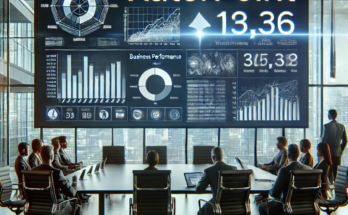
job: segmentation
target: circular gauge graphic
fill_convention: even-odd
[[[100,119],[104,120],[109,118],[109,112],[107,110],[103,109],[101,111],[100,109],[99,115]]]
[[[160,120],[162,117],[162,112],[159,110],[154,109],[156,110],[152,110],[150,115],[153,120]]]
[[[141,120],[143,118],[144,114],[145,113],[141,110],[137,109],[134,109],[132,115],[133,113],[133,118],[136,120]]]
[[[179,111],[175,109],[173,109],[169,111],[169,118],[172,120],[176,120],[180,119],[180,115],[181,116]]]
[[[141,93],[145,98],[151,101],[158,101],[162,100],[167,97],[170,93],[172,89],[172,82],[171,78],[167,72],[161,69],[157,68],[152,68],[147,70],[143,73],[139,79],[139,81],[138,86]],[[159,94],[150,93],[146,86],[148,79],[153,76],[158,76],[163,79],[164,83],[164,87]]]
[[[56,120],[57,119],[59,114],[58,113],[57,109],[53,108],[51,109],[49,109],[47,113],[48,118],[51,120]]]

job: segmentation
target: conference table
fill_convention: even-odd
[[[97,173],[92,172],[91,176],[86,175],[90,167],[86,167],[86,173],[83,181],[78,181],[77,189],[78,193],[99,194],[99,215],[105,215],[105,194],[126,194],[133,193],[133,170],[142,170],[149,166],[145,164],[123,164],[119,165],[113,164],[107,164],[105,168]],[[159,170],[171,170],[171,192],[174,194],[197,194],[194,188],[187,188],[186,182],[184,177],[184,173],[191,172],[202,172],[211,165],[207,164],[162,164],[157,166]],[[271,188],[276,176],[251,165],[245,165],[245,169],[249,169],[253,170],[253,174],[251,178],[251,193],[263,193],[268,192]],[[66,176],[66,177],[72,183],[72,178],[75,174],[79,179],[82,169]],[[238,170],[243,168],[237,163],[233,163],[229,165],[236,166]],[[211,193],[210,187],[208,187],[205,193]]]

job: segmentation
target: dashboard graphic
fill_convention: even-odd
[[[151,43],[160,42],[180,42],[180,8],[172,7],[125,7],[125,21],[124,25],[126,26],[125,31],[125,41],[130,43],[133,42],[153,42]]]
[[[44,0],[35,2],[35,83],[39,83],[35,89],[35,126],[57,128],[212,128],[256,128],[260,127],[279,128],[303,128],[308,126],[308,65],[308,0],[274,0],[264,1],[250,0],[246,1],[236,0],[198,0],[186,1],[168,0],[164,1],[144,0],[123,1],[117,0]]]
[[[99,29],[104,22],[109,8],[108,1],[106,0],[61,0],[59,1],[52,1],[51,9],[56,23],[61,29],[73,35],[78,36],[85,36]]]

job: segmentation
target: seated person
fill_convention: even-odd
[[[328,175],[330,167],[333,163],[331,159],[331,154],[329,145],[326,143],[322,142],[318,144],[317,149],[317,155],[318,155],[320,159],[318,163],[315,165],[314,169],[321,169],[322,171],[321,179],[322,183],[322,189],[326,189],[327,190],[322,190],[322,194],[325,199],[327,198],[327,192],[329,180],[328,179]]]
[[[287,144],[287,139],[284,137],[278,137],[277,140],[277,148],[280,150],[278,154],[274,157],[272,162],[267,164],[260,164],[258,167],[275,175],[278,173],[279,169],[286,165],[287,165],[287,152],[286,148]]]
[[[18,149],[19,155],[15,161],[14,168],[15,166],[15,171],[17,175],[18,181],[20,183],[22,183],[22,170],[30,170],[31,168],[25,157],[29,155],[29,144],[25,142],[22,142],[18,144]],[[21,185],[20,188],[22,187]]]
[[[40,154],[41,148],[43,145],[43,141],[40,139],[34,139],[31,144],[33,152],[32,152],[28,158],[28,162],[31,167],[32,168],[33,168],[41,164],[42,162],[42,160]]]
[[[311,142],[307,139],[302,139],[300,143],[300,149],[302,153],[302,154],[299,161],[304,164],[313,168],[313,158],[311,154]]]
[[[224,153],[222,148],[220,147],[214,147],[211,152],[211,157],[213,164],[214,165],[204,170],[204,172],[200,180],[196,186],[196,192],[201,193],[205,192],[205,191],[209,184],[212,190],[213,198],[208,201],[214,204],[217,193],[218,187],[218,178],[219,174],[218,171],[225,170],[237,170],[237,168],[233,166],[228,165],[223,162]],[[212,215],[213,213],[212,206],[207,203],[202,207],[201,211],[202,215]]]
[[[150,166],[143,170],[159,170],[157,169],[157,165],[159,162],[159,155],[156,151],[152,150],[148,152],[146,158],[147,164],[150,164],[148,165]]]
[[[56,196],[58,203],[63,201],[65,200],[62,194],[63,194],[68,197],[75,197],[77,192],[76,185],[77,184],[70,185],[69,181],[64,176],[62,171],[53,167],[52,163],[54,159],[54,154],[52,146],[46,145],[41,148],[41,150],[42,164],[32,169],[33,171],[48,170],[53,171],[53,177],[54,185]],[[64,208],[59,211],[57,215],[61,215],[74,214],[74,209],[70,202],[67,202],[64,207]]]
[[[289,165],[282,167],[279,171],[278,176],[270,191],[269,190],[269,195],[277,199],[281,198],[280,201],[284,203],[287,195],[290,183],[290,174],[291,176],[290,170],[311,170],[312,168],[297,161],[299,157],[300,151],[298,145],[294,144],[290,144],[288,148],[288,153]],[[270,201],[268,204],[269,208],[269,215],[280,215],[284,214],[282,204],[275,201]],[[259,211],[260,215],[267,215],[267,203],[264,202],[259,205]]]
[[[75,169],[75,165],[63,165],[61,161],[61,158],[59,153],[60,147],[59,139],[57,138],[53,138],[51,141],[53,147],[54,153],[54,159],[52,163],[53,167],[54,167],[63,171],[67,171],[69,169]]]
[[[78,169],[82,164],[82,162],[77,164],[72,163],[72,162],[69,156],[65,151],[64,148],[65,150],[68,146],[67,139],[66,141],[66,136],[59,136],[57,138],[60,144],[60,148],[59,153],[61,160],[60,160],[62,165],[75,165]]]

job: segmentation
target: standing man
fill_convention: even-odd
[[[219,171],[224,170],[237,170],[237,168],[233,166],[228,165],[223,162],[224,154],[223,149],[220,147],[214,147],[211,152],[211,158],[214,165],[204,170],[204,172],[200,180],[196,186],[196,192],[201,193],[203,193],[209,185],[210,185],[213,196],[213,197],[209,202],[213,204],[214,204],[216,198],[218,187]],[[206,203],[202,208],[202,210],[197,214],[204,215],[214,215],[213,210],[210,204]]]
[[[328,143],[331,152],[331,156],[333,164],[330,168],[329,173],[329,177],[330,183],[334,183],[336,178],[338,167],[341,163],[341,157],[346,147],[347,143],[347,134],[346,129],[344,125],[336,121],[337,115],[337,111],[333,109],[328,111],[328,117],[331,121],[331,122],[324,125],[323,127],[322,142]]]

